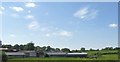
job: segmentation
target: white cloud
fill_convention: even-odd
[[[51,36],[51,34],[47,34],[44,36],[49,37]]]
[[[5,10],[5,8],[1,6],[0,9],[0,16],[3,15],[3,10]]]
[[[15,38],[16,36],[17,35],[11,34],[10,33],[10,37]]]
[[[90,20],[95,18],[97,14],[98,11],[97,10],[86,7],[82,8],[74,13],[74,16],[81,19],[82,20]]]
[[[61,36],[65,36],[68,37],[72,36],[72,33],[67,31],[62,31],[58,34]]]
[[[28,10],[28,13],[31,13],[31,10]]]
[[[46,27],[41,27],[40,31],[43,31],[46,32],[50,30]]]
[[[33,15],[28,15],[24,18],[29,19],[31,20],[32,18],[32,20],[35,19]]]
[[[34,3],[28,2],[30,3],[26,3],[25,6],[28,7],[35,7],[37,5]]]
[[[109,24],[109,27],[113,28],[117,28],[119,26],[116,24]]]
[[[38,30],[39,28],[39,23],[36,21],[32,21],[29,25],[28,23],[28,27],[27,25],[28,29],[33,30]]]
[[[58,36],[67,37],[71,37],[72,36],[72,32],[64,31],[60,31],[58,32],[47,33],[46,35],[47,37],[54,36]]]
[[[1,6],[0,9],[1,10],[5,10],[5,8]]]
[[[24,11],[25,10],[21,7],[9,7],[12,9],[18,12]]]

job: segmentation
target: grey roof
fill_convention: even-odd
[[[66,55],[66,53],[46,53],[49,55]]]
[[[26,53],[32,53],[36,51],[34,51],[22,51]]]
[[[26,54],[22,52],[6,52],[6,55],[10,56],[9,55],[19,56],[20,55],[21,56]]]
[[[49,55],[87,55],[87,53],[46,53]]]
[[[66,53],[69,55],[87,55],[87,53]]]

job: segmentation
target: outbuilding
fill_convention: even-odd
[[[79,57],[83,58],[87,57],[88,54],[86,53],[67,53],[67,57]]]
[[[79,57],[83,58],[87,57],[88,54],[86,53],[69,53],[57,52],[54,52],[50,53],[45,53],[50,57]]]
[[[66,54],[68,53],[58,52],[53,52],[55,53],[51,52],[53,53],[48,52],[50,53],[45,53],[50,57],[66,57]]]
[[[12,57],[18,58],[22,58],[26,56],[25,53],[21,52],[6,52],[5,54],[10,58],[14,58]]]
[[[22,51],[20,52],[5,52],[8,57],[10,58],[15,57],[13,58],[17,58],[30,57],[37,57],[37,53],[34,51]]]

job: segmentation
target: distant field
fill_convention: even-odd
[[[108,54],[106,55],[101,55],[103,56],[96,58],[98,59],[94,58],[68,58],[66,57],[62,58],[58,58],[54,57],[56,58],[50,58],[52,57],[48,58],[17,58],[9,59],[8,62],[118,62],[118,55],[116,54]],[[104,53],[108,52],[107,53],[119,52],[116,50],[117,51],[112,50],[114,51],[89,51],[88,54],[91,55],[95,54],[97,52]]]
[[[109,56],[105,56],[102,58],[95,59],[83,58],[29,58],[19,59],[21,58],[13,59],[12,59],[7,62],[118,62],[115,55],[114,56],[114,57],[111,56],[110,58],[106,58],[111,55],[107,55]]]
[[[95,59],[94,57],[93,59],[87,58],[22,58],[10,59],[11,60],[118,60],[118,55],[114,54],[110,55],[103,55],[102,57]]]
[[[114,54],[112,55],[103,55],[102,57],[95,59],[94,57],[93,59],[87,58],[19,58],[13,59],[9,59],[8,62],[118,62],[118,56]]]

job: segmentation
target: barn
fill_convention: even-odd
[[[41,53],[43,54],[39,53],[38,53],[34,51],[24,51],[20,52],[6,52],[6,55],[10,57],[22,58],[27,57],[44,57],[42,56],[47,57],[75,57],[86,58],[88,54],[86,53],[71,53],[57,52],[46,52],[45,54]]]
[[[59,52],[55,53],[57,52],[54,52],[50,53],[45,53],[50,57],[78,57],[83,58],[87,57],[88,54],[86,53],[65,53],[61,52],[57,53]]]
[[[34,51],[24,51],[24,54],[28,57],[36,57],[37,55],[38,54]]]
[[[67,57],[79,57],[83,58],[87,57],[88,54],[86,53],[67,53]]]
[[[6,52],[6,55],[10,58],[15,58],[13,57],[18,58],[24,58],[25,57],[25,53],[21,52]]]
[[[66,57],[66,53],[59,52],[49,53],[51,52],[47,53],[46,54],[50,57]]]
[[[12,58],[13,57],[17,58],[30,57],[36,57],[37,55],[38,54],[34,51],[22,51],[20,52],[5,52],[8,57]]]

